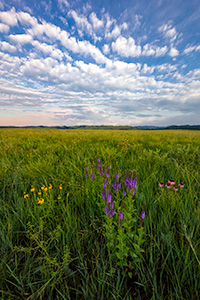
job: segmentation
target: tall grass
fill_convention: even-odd
[[[199,206],[200,192],[200,177],[199,173],[200,159],[200,134],[194,131],[110,131],[30,129],[0,129],[0,294],[1,300],[46,299],[128,299],[199,299],[200,281],[200,242],[199,238],[200,228],[200,210]],[[97,179],[89,186],[85,177],[85,167],[93,168],[99,157],[104,165],[110,164],[113,170],[135,170],[137,174],[137,185],[135,199],[135,218],[141,223],[140,216],[143,205],[145,205],[145,217],[143,221],[145,243],[144,241],[142,259],[134,266],[132,279],[116,265],[114,272],[110,272],[110,263],[105,232],[105,212],[102,208],[101,187]],[[184,188],[175,193],[158,187],[159,182],[167,183],[172,177],[177,183],[184,182]],[[38,203],[38,197],[45,199],[43,204]],[[42,191],[41,186],[47,187],[47,192]],[[50,183],[53,189],[48,189]],[[25,193],[30,197],[24,198]],[[31,192],[32,185],[35,190]]]

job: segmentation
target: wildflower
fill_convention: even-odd
[[[57,199],[60,200],[61,198],[61,196],[59,194]]]
[[[174,186],[174,190],[177,191],[178,191],[178,187],[176,186]]]
[[[115,178],[116,179],[118,179],[119,175],[117,171]]]
[[[109,204],[111,201],[112,195],[111,197],[110,190],[107,190],[107,200]]]
[[[110,206],[111,209],[114,209],[114,203],[111,203]]]
[[[98,158],[98,163],[100,163],[100,158]]]
[[[85,174],[86,179],[87,178],[87,174]]]
[[[172,185],[175,185],[175,181],[173,179],[169,179],[171,180],[168,180],[168,183]]]
[[[35,188],[32,186],[30,191],[33,192],[35,191]]]
[[[88,166],[86,166],[86,172],[88,172]]]
[[[49,185],[49,189],[52,189],[52,185],[50,183]]]
[[[104,182],[103,185],[104,191],[106,188],[106,182]]]
[[[62,189],[62,185],[60,185],[59,187],[60,191]]]
[[[96,176],[95,174],[92,174],[92,178],[93,182]]]
[[[42,186],[41,189],[44,190],[45,186]]]
[[[143,209],[141,213],[141,218],[144,219],[145,215],[145,211]]]
[[[108,179],[109,175],[106,171],[106,176]]]
[[[24,193],[24,199],[28,198],[29,197],[27,193]]]
[[[111,168],[110,164],[108,167],[109,171]]]
[[[46,186],[44,189],[45,192],[48,192],[46,191],[48,190]]]
[[[109,214],[109,210],[107,205],[105,208],[105,209],[107,216]]]
[[[170,188],[171,188],[171,184],[169,183],[165,185],[165,187]]]
[[[123,191],[123,195],[126,196],[126,191]]]
[[[101,196],[104,201],[105,199],[105,193],[103,192],[101,192]]]
[[[113,210],[109,212],[109,214],[112,218],[114,216],[115,212],[115,210]]]
[[[184,188],[184,184],[182,182],[177,186],[181,186],[179,187]]]
[[[39,190],[38,195],[41,195],[41,190]]]
[[[38,204],[43,204],[44,203],[44,199],[42,198],[38,198]]]
[[[159,187],[163,187],[164,185],[163,181],[162,183],[161,181],[159,184]]]
[[[121,210],[119,213],[119,219],[122,220],[123,218],[123,214]]]

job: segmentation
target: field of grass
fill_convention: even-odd
[[[200,288],[200,177],[200,135],[198,131],[112,131],[33,129],[0,129],[0,300],[65,299],[92,299],[96,300],[119,299],[129,300],[134,299],[150,300],[179,299],[198,300]],[[137,182],[135,193],[123,183],[127,179]],[[179,191],[165,187],[169,179],[174,179]],[[112,197],[112,208],[108,198],[107,189]],[[105,209],[106,204],[114,212],[110,214]],[[113,187],[115,183],[120,184],[118,190]],[[164,183],[164,187],[159,186],[160,181]],[[184,187],[178,186],[182,182]]]

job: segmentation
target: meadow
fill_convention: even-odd
[[[134,299],[142,300],[165,299],[198,300],[200,288],[200,171],[200,131],[141,131],[137,130],[127,131],[32,129],[0,129],[0,300],[21,300],[92,299],[96,300],[119,299],[129,300]]]

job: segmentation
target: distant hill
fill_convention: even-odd
[[[69,130],[77,129],[81,129],[88,130],[86,129],[97,130],[177,130],[175,129],[179,130],[183,129],[184,130],[200,130],[200,125],[172,125],[164,127],[165,126],[153,126],[149,125],[143,126],[135,126],[137,127],[129,126],[121,126],[123,125],[118,126],[106,125],[95,126],[91,125],[91,126],[86,125],[74,126],[45,126],[41,125],[39,126],[25,126],[21,127],[15,126],[0,126],[0,128],[38,128],[61,129],[71,129]]]

